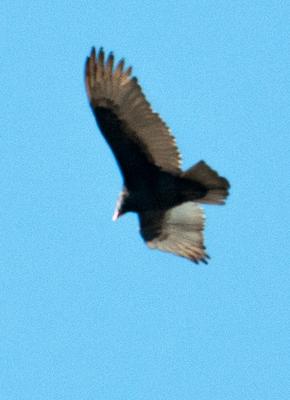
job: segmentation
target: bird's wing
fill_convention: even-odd
[[[200,261],[207,263],[208,256],[205,251],[203,235],[204,223],[204,215],[203,211],[198,204],[191,202],[187,202],[172,208],[166,211],[151,211],[139,213],[140,225],[140,232],[147,245],[151,248],[173,253],[180,256],[187,258],[197,263]]]
[[[124,60],[120,61],[116,67],[114,63],[114,57],[111,52],[106,60],[102,48],[96,56],[94,48],[86,63],[85,78],[88,97],[100,129],[112,150],[126,179],[134,170],[136,174],[143,171],[146,164],[152,164],[164,170],[174,173],[180,172],[180,166],[181,158],[174,139],[169,129],[157,114],[153,112],[141,89],[135,77],[131,77],[132,68],[124,69]]]

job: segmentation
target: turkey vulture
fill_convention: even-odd
[[[157,248],[189,259],[197,263],[202,260],[206,264],[209,257],[206,253],[203,239],[204,219],[204,213],[198,203],[213,204],[224,204],[230,184],[225,178],[221,177],[202,160],[185,172],[181,171],[181,158],[173,136],[158,114],[154,112],[143,94],[136,78],[131,76],[132,71],[131,67],[125,68],[123,58],[116,66],[111,52],[106,59],[102,47],[96,56],[94,47],[86,61],[85,76],[86,88],[90,104],[100,130],[113,152],[124,178],[124,186],[119,198],[113,218],[114,221],[121,215],[129,211],[138,213],[141,236],[150,248]]]

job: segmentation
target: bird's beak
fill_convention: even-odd
[[[112,219],[114,222],[119,218],[121,214],[119,210],[117,208],[114,212]]]

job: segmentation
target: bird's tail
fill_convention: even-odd
[[[188,179],[195,181],[205,186],[207,190],[207,194],[202,198],[198,200],[198,202],[208,204],[212,204],[221,205],[225,203],[225,200],[229,193],[230,184],[224,177],[220,177],[217,172],[210,168],[204,161],[200,161],[192,167],[186,171],[183,176]]]

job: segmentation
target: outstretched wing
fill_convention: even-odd
[[[117,160],[125,179],[126,183],[133,180],[132,171],[137,177],[138,173],[142,175],[150,173],[150,165],[174,173],[180,172],[180,156],[174,138],[171,134],[169,129],[157,114],[153,112],[140,87],[135,77],[131,77],[132,68],[124,69],[124,60],[119,61],[118,66],[114,66],[114,57],[111,52],[106,60],[102,48],[96,56],[94,47],[87,60],[85,73],[86,87],[90,103],[101,131],[111,148]]]
[[[204,215],[203,211],[198,204],[191,202],[187,202],[172,208],[166,211],[152,211],[139,213],[140,225],[140,232],[147,245],[151,248],[173,253],[180,256],[187,258],[197,263],[200,261],[207,263],[208,256],[205,251],[203,236],[204,220]]]

